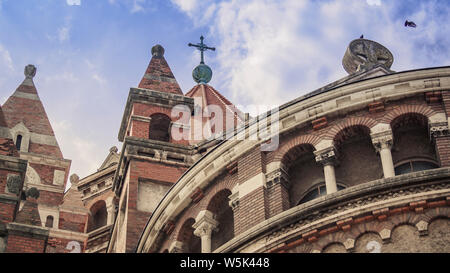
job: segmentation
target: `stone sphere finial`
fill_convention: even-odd
[[[211,80],[212,76],[212,71],[210,67],[204,64],[199,64],[193,71],[192,75],[195,82],[199,83],[200,84],[205,84],[209,82]]]
[[[76,185],[79,181],[79,176],[76,174],[72,174],[70,177],[70,181],[72,185]]]
[[[26,78],[34,78],[34,77],[36,74],[37,69],[34,65],[30,64],[26,66],[24,70],[24,75],[25,73]]]
[[[393,55],[387,48],[380,44],[376,42],[361,38],[352,41],[348,47],[342,61],[343,66],[346,71],[350,74],[364,70],[368,70],[372,68],[377,65],[382,65],[389,70],[392,65],[394,60]]]
[[[118,152],[118,148],[116,146],[112,146],[114,147],[111,147],[109,151],[112,153],[117,153]]]
[[[164,56],[165,49],[164,51],[164,49],[161,45],[157,44],[158,45],[153,46],[151,52],[152,52],[152,56],[160,57]]]
[[[28,189],[26,193],[26,196],[29,197],[36,199],[38,199],[40,195],[39,190],[37,188],[33,187],[29,189]]]

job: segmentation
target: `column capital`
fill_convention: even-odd
[[[207,210],[202,210],[204,211],[200,211],[195,220],[195,222],[193,226],[191,226],[195,229],[193,234],[199,237],[202,237],[206,235],[210,237],[213,231],[217,231],[217,228],[219,224],[219,222],[214,219],[214,214],[211,212]]]
[[[448,122],[438,122],[434,123],[430,123],[429,126],[430,138],[432,139],[445,136],[449,136],[450,134],[449,126]]]
[[[313,152],[316,157],[316,162],[320,163],[324,165],[335,165],[337,161],[337,151],[335,147],[334,146],[330,146],[330,147],[317,151]]]
[[[391,149],[393,144],[393,136],[392,131],[390,128],[389,130],[382,132],[376,133],[371,135],[372,142],[377,152],[379,152],[383,149]]]
[[[270,188],[278,184],[280,184],[287,188],[289,188],[289,176],[285,169],[284,168],[280,168],[278,169],[273,171],[267,174],[266,175],[266,187],[269,188]]]

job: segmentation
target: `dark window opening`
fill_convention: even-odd
[[[167,115],[158,113],[151,116],[150,126],[149,131],[149,139],[168,142],[170,140],[170,136],[169,132],[171,121],[169,117]]]
[[[23,139],[22,135],[17,135],[16,142],[16,148],[19,152],[20,151],[22,142],[22,137]]]
[[[107,222],[107,214],[106,203],[102,200],[94,204],[91,208],[91,215],[88,227],[88,232],[95,230],[101,227],[106,226]]]
[[[54,219],[53,216],[47,216],[45,226],[46,227],[52,228],[53,227],[53,223]]]
[[[319,184],[319,185],[315,187],[306,194],[298,203],[298,205],[302,204],[315,199],[319,197],[327,194],[326,192],[326,188],[325,184]],[[337,187],[338,191],[343,189],[346,187],[339,185],[337,185]]]
[[[395,174],[398,175],[406,174],[408,173],[421,171],[438,168],[439,166],[436,164],[430,161],[415,161],[411,160],[409,161],[401,164],[396,167],[395,168]]]

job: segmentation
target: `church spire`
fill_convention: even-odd
[[[13,138],[16,139],[20,134],[22,141],[21,152],[30,152],[54,157],[62,159],[63,157],[44,107],[40,99],[36,88],[33,81],[37,68],[33,65],[27,65],[24,70],[25,78],[15,91],[2,106],[5,119],[11,132]]]
[[[175,78],[167,62],[164,57],[165,50],[162,46],[158,44],[153,47],[151,51],[152,53],[152,57],[150,62],[143,77],[138,86],[140,88],[144,89],[148,89],[156,91],[176,94],[183,95],[182,91]]]

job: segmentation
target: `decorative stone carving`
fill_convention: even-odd
[[[449,134],[449,127],[447,122],[439,122],[437,123],[431,123],[429,127],[430,127],[430,138],[433,139],[439,137],[448,136]]]
[[[7,178],[7,188],[9,192],[9,193],[18,194],[19,194],[22,185],[22,181],[20,176],[18,175],[13,175],[9,174]]]
[[[337,162],[337,152],[334,146],[332,146],[330,147],[319,151],[315,151],[314,153],[316,157],[316,161],[324,165],[330,165],[328,164],[335,165]]]
[[[345,250],[352,251],[354,249],[355,245],[355,240],[353,239],[349,239],[351,238],[348,239],[343,243],[345,248],[347,249]]]
[[[428,223],[422,220],[420,221],[416,224],[416,226],[419,232],[420,236],[423,236],[428,234]]]
[[[384,228],[386,229],[381,230],[379,233],[379,234],[381,238],[384,242],[388,242],[390,240],[391,236],[391,230]]]
[[[342,61],[344,69],[350,74],[364,70],[369,70],[377,65],[382,65],[388,69],[392,66],[394,59],[392,54],[387,48],[376,42],[370,40],[362,39],[358,39],[351,42],[347,49]]]
[[[217,226],[218,228],[219,222],[214,219],[214,216],[212,212],[205,210],[200,212],[198,216],[196,218],[195,224],[193,225],[194,231],[194,235],[198,236],[199,237],[207,236],[211,236],[212,232],[214,231],[218,231]]]
[[[393,139],[392,132],[391,130],[383,132],[374,134],[371,135],[373,146],[374,144],[374,146],[378,153],[379,152],[383,149],[391,149],[391,148],[393,144]]]
[[[282,168],[280,168],[266,175],[266,187],[269,188],[273,187],[274,185],[281,184],[287,188],[289,187],[289,176],[287,172]]]

